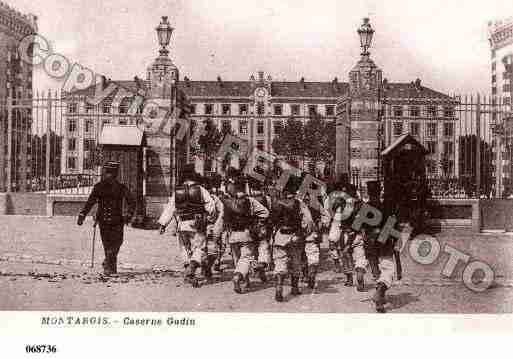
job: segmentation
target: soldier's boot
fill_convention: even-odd
[[[342,267],[339,259],[334,259],[333,261],[334,265],[334,269],[335,273],[341,273],[342,271]]]
[[[275,300],[278,302],[283,302],[284,298],[283,295],[283,291],[284,275],[282,274],[276,274],[275,295]]]
[[[361,291],[360,292],[365,290],[364,273],[365,273],[364,269],[360,268],[356,268],[356,275],[357,287],[357,291]]]
[[[317,267],[316,265],[310,265],[308,268],[308,286],[310,289],[314,289],[316,281]]]
[[[234,291],[235,293],[242,294],[241,283],[243,277],[241,273],[235,272],[234,275],[233,279]]]
[[[248,291],[250,289],[251,285],[249,273],[247,274],[243,277],[244,281],[243,280],[244,284],[243,290],[245,291]]]
[[[386,304],[385,293],[387,289],[387,288],[385,284],[381,282],[379,282],[376,287],[376,291],[373,296],[372,299],[374,302],[376,307],[376,311],[379,313],[385,313],[385,302]]]
[[[296,296],[301,294],[301,292],[299,288],[299,276],[291,276],[291,295]]]
[[[265,263],[258,263],[255,269],[256,272],[258,276],[262,283],[267,283],[268,279],[267,278],[266,272],[267,264]]]
[[[380,269],[379,268],[379,264],[377,258],[371,258],[373,259],[369,260],[369,264],[370,266],[373,279],[376,281],[378,280],[381,273]]]
[[[196,273],[197,268],[201,265],[195,261],[191,261],[189,265],[188,271],[186,275],[186,282],[188,282],[193,286],[191,287],[195,288],[199,287],[199,282],[195,275]]]
[[[346,273],[346,280],[344,284],[344,286],[349,287],[353,286],[353,274],[351,273]]]
[[[212,279],[213,275],[211,267],[209,264],[210,263],[205,263],[203,264],[202,265],[202,271],[204,278],[208,281],[210,281]]]
[[[302,268],[302,278],[304,283],[308,283],[309,281],[309,266],[305,264]]]

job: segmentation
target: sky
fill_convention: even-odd
[[[65,56],[73,63],[78,63],[115,80],[131,80],[136,75],[146,79],[146,69],[158,54],[158,44],[155,29],[163,15],[167,15],[175,29],[171,41],[170,56],[179,69],[182,78],[187,75],[191,80],[214,80],[219,76],[225,80],[248,80],[251,74],[263,71],[275,80],[298,81],[302,76],[307,81],[330,81],[335,77],[347,82],[348,73],[358,60],[360,51],[357,30],[365,16],[369,16],[375,33],[370,55],[390,82],[410,82],[419,77],[424,85],[450,94],[490,93],[490,51],[487,36],[487,21],[513,15],[511,0],[464,1],[450,0],[391,0],[383,1],[307,0],[90,0],[6,0],[8,4],[25,13],[29,12],[38,16],[39,33],[51,42],[54,51]],[[59,86],[38,68],[34,77],[36,90]]]

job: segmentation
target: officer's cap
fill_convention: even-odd
[[[108,172],[113,173],[117,173],[119,169],[120,165],[120,163],[115,161],[108,161],[103,165],[103,169]]]

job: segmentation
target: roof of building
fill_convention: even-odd
[[[289,82],[270,82],[271,93],[271,97],[292,98],[339,98],[349,93],[349,84],[345,82],[307,82],[303,81]],[[264,83],[249,81],[196,81],[187,80],[179,82],[179,87],[187,97],[251,97],[255,89],[267,85]],[[413,83],[387,83],[385,93],[386,97],[392,99],[426,99],[453,100],[450,96],[421,85]],[[107,83],[112,82],[136,94],[138,87],[135,81],[109,81]],[[73,91],[70,95],[75,96],[90,96],[94,94],[95,86],[93,85],[85,89]],[[150,83],[141,80],[140,85],[147,88]],[[113,98],[116,92],[114,92],[106,98]]]
[[[141,146],[143,139],[143,133],[138,127],[134,126],[117,126],[105,125],[102,130],[100,137],[99,143],[102,145],[113,145],[136,146]]]
[[[421,143],[417,141],[414,137],[409,134],[404,134],[400,136],[393,142],[384,150],[381,153],[382,156],[386,156],[390,154],[396,149],[400,147],[400,146],[404,144],[409,143],[413,144],[422,150],[423,150],[423,152],[427,153],[427,151]]]

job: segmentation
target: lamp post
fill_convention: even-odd
[[[360,38],[360,40],[361,46],[363,50],[361,54],[363,56],[368,57],[370,54],[368,50],[371,46],[374,33],[375,32],[371,25],[368,18],[367,17],[363,19],[363,23],[357,31]]]
[[[177,176],[176,135],[175,137],[176,125],[176,119],[178,112],[176,108],[177,104],[177,80],[175,76],[171,79],[170,104],[170,109],[173,117],[171,122],[173,126],[171,130],[171,151],[170,156],[171,174],[171,191],[172,193],[176,190]],[[159,44],[161,48],[159,49],[160,58],[168,59],[169,51],[167,48],[169,44],[174,29],[170,24],[167,16],[162,16],[160,24],[156,29]]]

